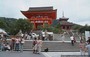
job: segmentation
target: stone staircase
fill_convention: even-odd
[[[66,42],[64,43],[60,42],[48,41],[44,41],[42,46],[42,50],[43,52],[46,47],[47,49],[48,47],[49,51],[53,52],[57,51],[55,52],[79,52],[79,46],[78,48],[79,44],[80,43],[75,43],[73,47],[70,42]],[[32,41],[26,41],[24,45],[24,50],[32,50]]]
[[[75,45],[73,47],[70,42],[65,43],[67,42],[64,43],[60,42],[45,42],[44,44],[43,42],[43,47],[41,48],[47,48],[48,47],[50,52],[51,51],[54,52],[52,51],[61,52],[68,52],[75,51],[79,51],[78,43],[75,43]]]
[[[62,41],[62,36],[61,35],[63,34],[54,34],[53,37],[54,40],[57,41]],[[65,39],[63,40],[67,41],[71,41],[70,38],[71,37],[67,34],[65,34]],[[80,39],[77,34],[74,34],[76,41],[80,41]]]
[[[78,48],[79,44],[80,43],[76,42],[73,47],[70,42],[64,42],[64,43],[60,41],[43,41],[42,47],[42,51],[44,51],[45,48],[48,48],[50,52],[79,52],[79,46]],[[26,51],[31,50],[32,50],[32,40],[26,40],[24,46],[24,50],[28,50]],[[10,43],[10,40],[8,40],[8,43]]]

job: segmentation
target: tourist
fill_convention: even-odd
[[[20,51],[23,52],[23,46],[25,42],[24,38],[21,37],[20,40]]]
[[[26,31],[25,34],[23,36],[24,39],[27,40],[27,37],[28,35]]]
[[[48,38],[48,34],[46,29],[45,31],[45,40],[49,40]]]
[[[74,43],[76,43],[76,39],[74,35]]]
[[[11,39],[11,44],[10,47],[11,45],[11,50],[14,51],[15,49],[15,36],[12,36]]]
[[[17,36],[15,42],[15,51],[19,51],[20,43],[20,36]]]
[[[81,40],[79,46],[81,55],[85,55],[85,43],[82,41]]]
[[[1,44],[0,42],[1,46],[1,51],[5,51],[6,40],[3,34],[1,36]]]
[[[28,41],[29,39],[30,41],[31,37],[28,33],[27,38]]]
[[[4,50],[7,51],[7,50],[10,51],[10,46],[8,42],[6,45],[5,43]]]
[[[65,37],[63,33],[62,37],[62,41],[64,44],[65,39],[64,41]]]
[[[88,56],[90,57],[90,40],[89,38],[88,43],[86,46],[85,51],[88,51]]]
[[[72,36],[70,37],[72,46],[74,46],[74,37]]]
[[[45,38],[45,34],[42,35],[42,39],[44,42]]]
[[[38,54],[40,54],[41,53],[42,41],[40,38],[38,38],[37,43],[38,48],[37,51],[38,49]]]
[[[5,43],[3,41],[1,44],[1,50],[4,51],[5,51]]]
[[[35,53],[36,55],[37,51],[37,38],[34,38],[33,45],[33,53]]]

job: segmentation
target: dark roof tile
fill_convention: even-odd
[[[74,24],[66,21],[61,21],[60,24],[63,25],[72,25]]]
[[[29,11],[39,11],[42,10],[40,11],[47,10],[53,10],[53,9],[52,5],[51,7],[31,7],[30,6]]]

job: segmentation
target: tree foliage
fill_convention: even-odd
[[[0,17],[0,28],[5,30],[8,34],[14,34],[14,35],[20,31],[18,30],[22,30],[22,32],[28,32],[33,29],[33,24],[32,24],[26,19],[21,19],[23,18],[18,19],[14,18],[10,18]],[[45,30],[56,33],[60,33],[64,31],[62,30],[61,27],[60,23],[56,24],[54,25],[56,26],[49,25],[45,23],[43,28],[42,26],[37,27],[41,30],[45,31]],[[77,30],[81,33],[84,33],[86,31],[90,31],[90,26],[87,25],[83,26],[75,24],[74,24],[73,28],[72,26],[73,30]]]
[[[24,32],[30,31],[32,28],[32,24],[26,19],[20,19],[10,18],[0,17],[0,28],[4,29],[8,34],[14,34],[15,36],[16,32],[17,34],[19,30],[22,30]]]
[[[0,28],[5,29],[6,27],[5,21],[4,23],[3,20],[0,19]]]
[[[86,31],[90,31],[90,26],[86,25],[84,26],[82,26],[79,30],[79,32],[84,33]]]
[[[16,27],[18,28],[16,28],[18,31],[21,30],[24,32],[27,32],[31,30],[32,29],[32,25],[28,20],[24,19],[18,19],[16,22]]]
[[[56,33],[60,33],[60,29],[50,25],[49,26],[46,22],[44,25],[44,28],[42,28],[43,31],[47,30],[47,31]]]

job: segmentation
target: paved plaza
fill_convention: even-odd
[[[23,49],[26,51],[20,52],[12,51],[14,52],[8,51],[0,51],[0,57],[81,57],[80,54],[78,46],[79,42],[75,43],[75,44],[73,47],[70,42],[71,41],[65,41],[65,43],[63,43],[60,41],[46,41],[42,44],[45,45],[41,48],[44,48],[42,49],[42,53],[40,54],[33,54],[30,48],[30,51],[29,49],[25,50],[27,49]],[[49,52],[43,52],[43,49],[46,47],[50,48],[49,49]],[[85,56],[82,57],[84,57],[88,57],[86,52],[85,55]],[[26,43],[30,45],[31,41],[28,42]],[[25,48],[28,48],[30,46],[25,46]],[[30,43],[29,44],[29,42],[30,42]]]
[[[47,57],[88,57],[88,55],[86,51],[85,55],[80,55],[80,52],[43,52],[42,54],[46,56]]]
[[[42,53],[40,54],[33,54],[32,51],[28,51],[20,52],[12,51],[14,52],[8,51],[4,51],[6,52],[2,51],[2,53],[0,50],[0,57],[45,57]]]
[[[74,46],[71,45],[71,42],[69,38],[68,37],[66,38],[64,43],[60,40],[62,39],[59,39],[61,37],[57,36],[59,37],[55,37],[58,38],[58,39],[56,39],[60,41],[43,41],[42,49],[42,53],[40,54],[33,54],[32,51],[32,40],[25,40],[24,49],[24,51],[23,52],[19,52],[13,51],[14,52],[8,51],[0,51],[0,57],[66,57],[67,55],[71,55],[67,57],[82,57],[80,55],[80,51],[79,53],[80,50],[78,46],[79,46],[79,39],[75,39],[78,41],[74,44]],[[43,52],[45,48],[47,48],[48,46],[49,52]],[[83,57],[87,57],[87,53],[86,52],[86,56]],[[7,41],[10,42],[10,40]],[[74,55],[75,56],[73,56],[73,55]]]
[[[40,54],[33,54],[32,51],[26,51],[20,52],[12,51],[14,52],[8,51],[0,51],[0,57],[84,57],[88,57],[86,52],[84,56],[81,56],[80,53],[81,52],[43,52]]]

